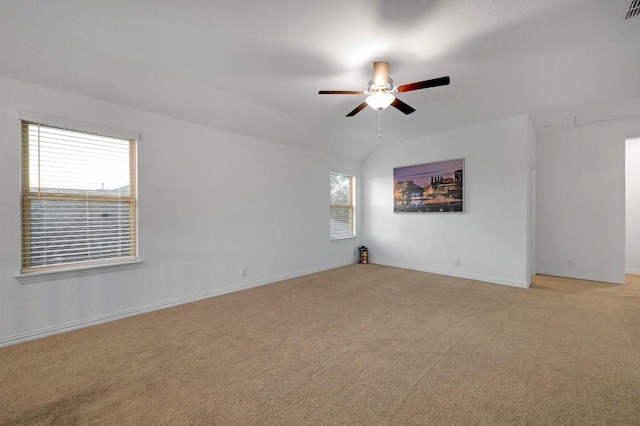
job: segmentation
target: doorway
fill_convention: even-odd
[[[625,272],[628,274],[640,274],[640,138],[626,140],[625,153],[625,257]]]

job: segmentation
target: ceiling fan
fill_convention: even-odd
[[[374,79],[368,82],[368,86],[366,91],[343,91],[321,90],[318,94],[338,94],[367,95],[366,101],[359,105],[353,110],[346,115],[346,117],[352,117],[362,110],[368,105],[377,110],[381,111],[391,105],[405,114],[409,114],[414,113],[415,109],[397,98],[395,94],[401,92],[405,92],[427,88],[447,85],[451,82],[449,76],[396,86],[393,86],[393,80],[388,77],[389,63],[381,61],[373,61],[374,75]]]

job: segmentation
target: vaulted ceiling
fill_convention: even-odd
[[[87,1],[83,0],[0,0],[0,75],[132,107],[270,141],[363,159],[382,144],[518,114],[531,114],[539,131],[565,126],[581,114],[640,115],[640,17],[624,19],[631,0],[270,0],[166,1],[132,0]],[[371,77],[373,60],[386,60],[391,63],[390,76],[398,84],[450,75],[451,85],[401,94],[401,99],[418,110],[407,116],[392,108],[381,112],[383,139],[378,139],[378,113],[370,108],[349,119],[344,116],[364,99],[353,95],[319,96],[317,90],[364,90]]]

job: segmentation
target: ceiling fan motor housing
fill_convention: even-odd
[[[367,90],[364,94],[374,94],[382,92],[387,93],[392,93],[394,90],[393,81],[391,78],[387,78],[386,84],[377,84],[376,81],[372,80],[368,82],[368,86]]]

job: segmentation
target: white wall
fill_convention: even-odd
[[[0,190],[0,345],[15,342],[142,311],[347,264],[354,262],[354,250],[360,243],[359,239],[330,242],[329,237],[328,200],[329,170],[354,173],[360,183],[360,162],[340,159],[183,122],[124,107],[0,77],[0,166],[2,181]],[[21,284],[14,277],[20,270],[20,126],[16,110],[24,110],[71,120],[136,131],[142,135],[139,145],[139,253],[144,262],[139,269]],[[248,267],[248,277],[241,277],[242,267]]]
[[[631,273],[640,274],[640,139],[631,139],[626,141],[626,183],[625,187],[626,193],[626,247],[625,268],[627,273]]]
[[[574,128],[560,132],[539,135],[537,146],[537,234],[536,238],[537,256],[537,272],[541,273],[617,283],[624,282],[625,258],[625,139],[640,135],[640,119],[614,121]]]
[[[521,116],[384,146],[371,155],[363,164],[364,210],[365,230],[363,242],[370,250],[370,262],[518,286],[526,287],[530,284],[532,215],[531,180],[534,137],[528,117]],[[393,168],[398,167],[446,160],[464,157],[464,213],[393,213]],[[460,267],[455,266],[455,259],[462,261]]]

